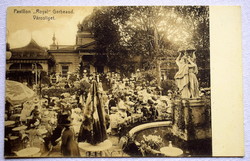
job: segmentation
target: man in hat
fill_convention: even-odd
[[[50,107],[54,107],[55,105],[55,99],[52,99],[52,100],[49,104]]]
[[[108,107],[110,112],[111,108],[112,107],[116,107],[117,106],[117,102],[115,98],[114,99],[114,95],[111,95],[111,99],[109,100]]]
[[[72,125],[70,120],[64,120],[61,125],[64,127],[64,131],[62,132],[61,141],[62,139],[61,147],[61,151],[63,155],[63,156],[68,157],[80,157],[80,153],[78,145],[76,141],[75,140],[75,136],[74,132],[70,129],[71,124]]]
[[[148,103],[144,102],[143,101],[141,111],[143,114],[143,120],[147,120],[149,116],[149,112],[147,106],[146,108],[147,104]]]
[[[58,120],[57,125],[57,126],[53,132],[52,131],[51,142],[53,146],[56,146],[58,142],[56,141],[59,137],[60,138],[62,131],[64,127],[61,125],[66,121],[64,120],[69,120],[69,115],[67,114],[63,114],[62,111],[59,111],[57,117],[57,122]]]
[[[155,121],[155,120],[158,116],[158,112],[154,104],[153,100],[149,99],[148,102],[149,106],[150,105],[149,111],[150,115],[149,113],[149,118],[151,121]]]
[[[31,111],[30,116],[33,116],[33,119],[35,115],[36,117],[38,113],[39,114],[38,106],[36,105],[35,105],[33,110]]]

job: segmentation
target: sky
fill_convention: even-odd
[[[55,32],[56,42],[60,45],[73,45],[75,44],[77,29],[77,24],[83,20],[87,16],[92,13],[94,7],[9,7],[7,13],[7,40],[11,48],[23,47],[29,43],[32,37],[40,46],[47,47],[53,43],[52,38]],[[54,16],[55,20],[34,20],[34,16],[45,17],[49,17]],[[63,10],[71,11],[73,8],[73,13],[71,14],[53,13],[53,9],[59,12]],[[25,9],[28,13],[23,13]],[[46,13],[47,10],[51,10],[50,12]],[[35,11],[39,10],[39,12]]]
[[[22,47],[28,44],[32,38],[41,46],[50,48],[49,47],[53,42],[52,37],[55,32],[56,42],[60,45],[74,45],[76,40],[77,24],[83,20],[87,16],[91,14],[94,8],[93,6],[88,6],[82,7],[78,6],[66,7],[34,7],[28,7],[20,6],[18,7],[9,7],[7,13],[7,40],[10,45],[10,48],[15,48]],[[49,17],[54,16],[55,20],[34,20],[33,16],[44,17]],[[73,9],[73,14],[54,14],[53,10],[59,11],[63,10],[70,11]],[[184,41],[186,36],[182,34],[178,34],[173,38]],[[46,13],[47,10],[50,10],[50,12]],[[177,35],[181,35],[181,37],[177,38],[179,36]],[[35,11],[39,10],[39,12]],[[26,11],[26,13],[22,12]]]

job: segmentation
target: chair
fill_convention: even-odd
[[[119,141],[118,140],[118,144],[113,144],[113,148],[114,148],[111,152],[111,154],[110,152],[111,157],[123,157],[125,153],[123,152],[125,151],[123,151],[126,146],[128,142],[128,138],[126,137],[121,137]],[[114,155],[115,154],[117,155]]]
[[[27,135],[25,136],[21,139],[21,145],[22,149],[27,148],[27,147],[29,143],[29,137]]]

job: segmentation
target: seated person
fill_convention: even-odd
[[[36,105],[32,111],[31,110],[30,116],[34,116],[35,112],[36,114],[39,113],[38,106]]]

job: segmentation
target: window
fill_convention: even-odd
[[[62,68],[62,75],[63,77],[67,77],[67,74],[69,70],[69,66],[63,65]]]

